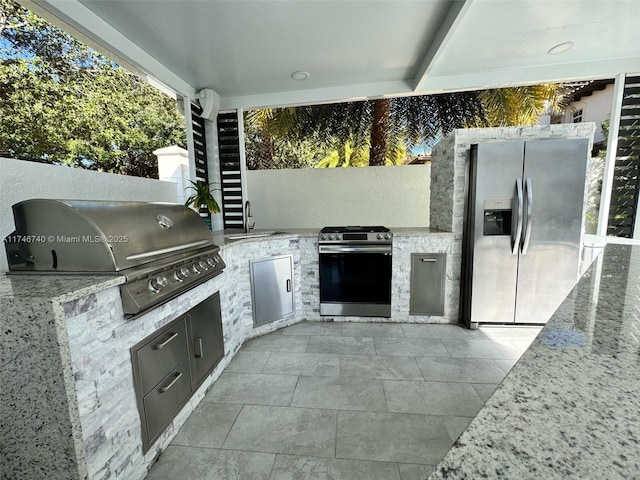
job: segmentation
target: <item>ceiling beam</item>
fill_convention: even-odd
[[[195,94],[195,89],[185,81],[97,15],[78,0],[67,0],[63,1],[49,0],[18,0],[21,5],[59,27],[65,31],[106,56],[128,70],[144,78],[158,88],[167,90],[172,93],[193,98]]]
[[[395,81],[366,84],[348,85],[324,88],[286,91],[242,96],[221,97],[221,110],[240,108],[246,109],[289,106],[357,101],[378,98],[393,95],[407,95],[413,93],[412,85],[406,81],[401,80]]]
[[[431,41],[430,45],[417,71],[413,81],[413,91],[422,91],[424,82],[454,34],[456,29],[468,11],[473,0],[455,0],[452,3],[438,31],[435,36]]]
[[[471,71],[464,74],[458,74],[427,77],[421,85],[421,90],[415,93],[422,94],[428,94],[461,91],[490,89],[526,85],[532,85],[544,83],[561,83],[575,81],[593,80],[613,78],[620,72],[640,72],[640,57],[598,60],[568,64],[540,65],[507,69],[480,71]]]

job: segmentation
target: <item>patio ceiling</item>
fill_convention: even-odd
[[[88,40],[98,49],[134,69],[158,80],[178,94],[192,97],[203,88],[213,89],[221,96],[221,109],[336,101],[346,99],[487,88],[555,81],[610,78],[621,72],[640,72],[640,0],[255,0],[19,0],[22,4]],[[549,49],[564,42],[573,42],[574,46],[563,54],[548,54]],[[301,81],[290,78],[293,71],[309,72],[309,78]]]

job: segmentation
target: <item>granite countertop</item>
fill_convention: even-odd
[[[6,271],[0,271],[0,299],[38,299],[42,300],[55,299],[66,302],[125,283],[125,277],[109,274],[105,275],[48,274],[36,275],[17,274],[6,275]],[[227,235],[243,233],[239,230],[229,230],[213,232],[214,243],[222,248],[238,245],[249,242],[306,237],[316,238],[321,228],[306,228],[304,229],[286,229],[273,235],[243,239],[231,240]],[[414,227],[416,228],[396,228],[391,230],[397,235],[453,234],[449,232],[443,232],[428,228]],[[263,231],[274,231],[267,229],[263,230],[257,229],[250,232],[259,233]]]
[[[607,245],[603,254],[598,257],[492,396],[460,437],[429,479],[575,479],[639,479],[640,473],[640,246]]]
[[[125,278],[117,275],[79,275],[71,274],[67,275],[55,274],[28,275],[26,274],[8,275],[0,270],[0,301],[12,299],[43,300],[56,299],[63,303],[125,283]]]

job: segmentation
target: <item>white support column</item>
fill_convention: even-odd
[[[614,173],[621,113],[622,101],[624,89],[625,77],[625,73],[621,73],[616,76],[613,95],[608,137],[602,187],[597,232],[599,236],[607,236],[608,221],[613,185]]]
[[[209,181],[214,189],[218,189],[213,192],[213,195],[222,210],[224,209],[220,187],[221,189],[220,158],[218,141],[217,118],[217,113],[212,116],[213,120],[205,119],[205,137],[207,152],[207,168]],[[211,214],[212,231],[220,231],[224,228],[222,211],[221,214]]]
[[[186,135],[188,156],[189,172],[189,177],[185,180],[191,180],[196,178],[195,155],[195,148],[193,136],[192,114],[191,109],[191,99],[187,97],[183,97],[181,101],[182,103],[182,108],[180,109],[183,113],[185,119]]]

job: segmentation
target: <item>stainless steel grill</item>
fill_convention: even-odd
[[[34,199],[18,203],[12,206],[16,230],[4,239],[10,274],[108,274],[125,276],[126,282],[121,288],[124,313],[129,315],[139,313],[163,302],[221,273],[225,265],[219,254],[219,247],[214,244],[211,233],[197,213],[182,205],[164,203],[99,201]]]

